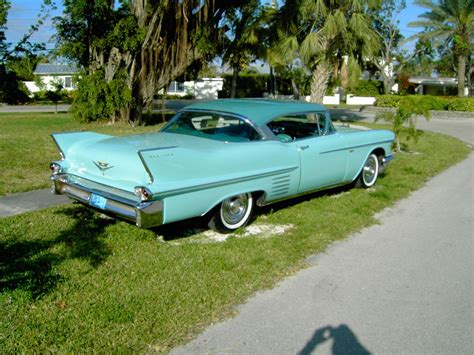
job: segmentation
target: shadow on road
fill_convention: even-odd
[[[320,328],[314,332],[313,337],[308,342],[302,350],[298,352],[298,355],[309,355],[320,345],[328,341],[333,341],[331,352],[334,355],[352,354],[363,355],[371,354],[359,341],[356,336],[346,324],[342,324],[336,327],[328,326]]]

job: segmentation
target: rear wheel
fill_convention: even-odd
[[[356,181],[356,187],[368,188],[374,185],[378,177],[379,173],[380,161],[376,154],[370,154],[363,166],[362,170]]]
[[[218,232],[223,233],[230,233],[248,224],[252,213],[254,203],[253,198],[251,193],[244,193],[225,199],[215,211],[214,215],[209,223],[209,227]]]

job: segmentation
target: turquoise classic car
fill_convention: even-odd
[[[119,137],[91,132],[77,132],[53,134],[53,138],[60,150],[61,160],[51,162],[53,192],[65,195],[97,210],[134,222],[137,226],[146,228],[204,215],[210,216],[210,227],[220,232],[234,231],[248,223],[255,205],[261,206],[313,191],[351,183],[363,187],[372,187],[392,157],[391,148],[394,137],[393,132],[384,130],[352,130],[347,128],[336,130],[325,107],[317,104],[263,100],[244,100],[228,99],[193,104],[180,111],[158,132]]]

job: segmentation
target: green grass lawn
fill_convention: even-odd
[[[198,219],[144,231],[126,223],[108,219],[79,205],[51,208],[18,216],[0,219],[0,348],[5,353],[32,351],[90,352],[147,351],[164,352],[188,339],[206,326],[232,313],[235,306],[259,290],[271,287],[280,279],[303,267],[306,256],[322,251],[331,243],[375,222],[374,214],[421,187],[428,178],[466,157],[472,150],[459,140],[432,133],[424,133],[417,145],[407,144],[417,154],[399,154],[373,189],[340,189],[308,196],[260,209],[252,225],[292,225],[284,234],[268,234],[246,237],[241,233],[218,243],[205,232],[197,230],[204,222]],[[41,126],[45,135],[51,130]]]
[[[81,124],[74,121],[69,113],[24,113],[20,114],[0,113],[0,167],[0,196],[20,192],[49,187],[49,163],[53,160],[59,159],[58,150],[49,134],[56,132],[82,130],[91,130],[103,133],[117,135],[137,133],[158,129],[159,126],[133,127],[125,124],[112,126],[103,123],[87,124]]]

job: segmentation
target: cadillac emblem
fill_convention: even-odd
[[[103,172],[114,167],[110,165],[110,164],[104,161],[94,161],[94,164]]]

